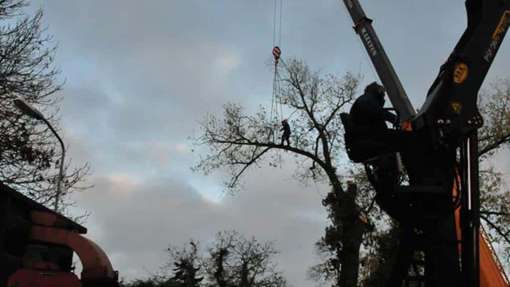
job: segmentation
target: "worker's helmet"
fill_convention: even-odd
[[[368,94],[372,94],[380,96],[378,98],[383,106],[384,104],[385,88],[377,83],[378,82],[372,82],[372,83],[368,85],[365,89],[365,93]]]
[[[385,90],[385,88],[377,83],[378,82],[372,82],[365,88],[365,92],[367,92],[379,94],[384,94]]]
[[[282,122],[283,123],[281,124],[286,123],[289,121],[287,119],[283,119]]]

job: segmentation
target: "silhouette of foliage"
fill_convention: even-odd
[[[56,94],[61,88],[61,83],[57,82],[58,70],[53,66],[55,49],[52,39],[42,27],[43,12],[39,10],[32,16],[27,15],[24,10],[28,3],[22,0],[0,0],[0,69],[0,152],[0,181],[7,184],[44,204],[54,200],[57,180],[60,155],[60,148],[55,138],[46,125],[23,114],[14,106],[13,99],[20,98],[37,107],[54,126],[58,126],[58,103],[61,98]],[[66,175],[63,181],[63,195],[72,190],[81,188],[77,185],[89,171],[87,165],[71,169],[69,160],[66,164]]]

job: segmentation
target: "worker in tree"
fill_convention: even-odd
[[[284,131],[283,132],[281,140],[281,145],[284,145],[285,141],[287,144],[287,146],[290,146],[290,139],[291,131],[290,126],[287,120],[288,119],[285,119],[281,121],[282,127],[280,130],[280,131]]]

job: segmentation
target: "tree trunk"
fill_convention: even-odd
[[[346,218],[342,219],[343,227],[343,231],[341,240],[342,242],[342,250],[340,258],[341,260],[341,269],[339,286],[344,287],[354,287],[358,286],[359,264],[360,249],[362,241],[362,237],[365,229],[365,223],[357,217]]]
[[[213,255],[215,266],[215,270],[213,274],[218,287],[227,287],[227,282],[225,276],[225,271],[224,266],[225,258],[228,254],[228,250],[225,248],[220,248],[217,253],[213,253]]]
[[[366,223],[362,218],[355,200],[357,193],[357,187],[353,184],[350,183],[345,196],[342,198],[341,207],[341,213],[340,220],[342,228],[341,242],[342,244],[342,250],[340,258],[341,266],[340,278],[338,283],[339,287],[358,287],[359,263],[360,249],[362,241],[362,237],[366,228]]]
[[[243,261],[241,267],[240,282],[239,287],[249,287],[248,282],[249,282],[248,278],[249,272],[248,263],[249,262]]]

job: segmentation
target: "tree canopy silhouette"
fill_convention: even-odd
[[[60,149],[57,141],[46,125],[23,114],[13,104],[14,99],[19,98],[37,107],[54,126],[58,127],[58,104],[60,97],[57,92],[61,89],[62,84],[57,78],[59,73],[54,64],[54,56],[56,49],[52,39],[46,32],[42,26],[43,11],[39,10],[32,16],[26,14],[23,9],[28,5],[28,1],[18,0],[0,0],[0,103],[0,181],[7,184],[44,204],[53,201],[55,196],[55,187],[57,180],[60,155]],[[76,168],[69,168],[69,160],[66,164],[66,175],[63,181],[63,196],[69,191],[80,188],[78,184],[89,170],[87,165]]]

